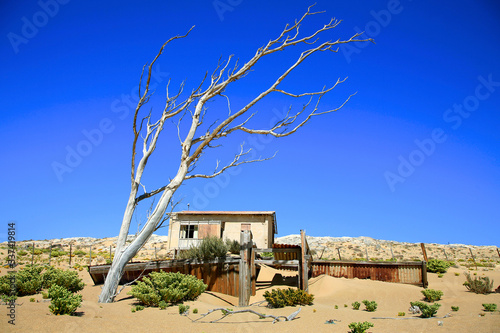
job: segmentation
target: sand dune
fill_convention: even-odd
[[[465,280],[463,272],[469,271],[470,263],[466,254],[456,250],[454,259],[463,259],[458,268],[451,268],[441,279],[435,274],[429,273],[429,288],[442,290],[444,294],[437,316],[442,317],[449,313],[451,318],[405,319],[418,317],[408,312],[410,301],[422,300],[421,288],[416,286],[367,280],[350,279],[321,276],[309,280],[309,290],[315,297],[313,306],[303,306],[296,320],[272,324],[272,319],[260,319],[252,314],[239,314],[228,317],[217,323],[207,323],[220,317],[220,312],[209,315],[201,322],[194,323],[190,319],[197,319],[200,314],[217,307],[237,308],[237,298],[215,293],[204,293],[196,301],[186,302],[193,309],[198,309],[198,314],[190,313],[189,317],[180,316],[176,305],[161,311],[157,308],[149,308],[132,314],[131,309],[135,302],[127,293],[130,287],[126,287],[113,304],[99,304],[97,300],[101,286],[94,286],[88,273],[84,270],[78,272],[87,285],[82,292],[83,302],[77,316],[56,316],[51,314],[48,308],[49,302],[38,295],[19,298],[16,310],[16,326],[9,325],[5,315],[1,315],[0,332],[194,332],[307,332],[313,330],[317,332],[349,332],[348,323],[358,321],[370,321],[376,325],[368,332],[470,332],[481,333],[500,332],[500,312],[486,313],[482,312],[482,303],[496,303],[500,306],[500,294],[479,295],[468,292],[462,284]],[[478,261],[495,267],[479,267],[469,272],[495,280],[495,289],[500,283],[500,266],[487,246],[484,250],[478,247],[474,249]],[[252,306],[256,311],[276,315],[288,315],[297,310],[297,306],[278,309],[268,309],[263,302]],[[269,267],[262,267],[258,281],[271,281],[277,273],[289,278],[296,273],[289,271],[279,271]],[[352,309],[351,303],[365,299],[377,301],[377,312],[366,312],[363,305],[358,311]],[[404,248],[404,243],[391,243],[393,251],[415,250],[407,253],[411,256],[420,256],[417,246]],[[273,286],[261,286],[249,302],[254,303],[264,301],[262,294]],[[341,239],[342,248],[356,253],[357,242]],[[67,268],[67,258],[52,262],[62,268]],[[102,252],[114,241],[109,239],[102,242]],[[152,256],[151,244],[147,244],[146,256]],[[451,305],[461,307],[458,312],[451,312]],[[325,324],[326,320],[336,319],[335,324]],[[406,312],[406,317],[398,317],[398,312]],[[399,319],[373,319],[373,317],[387,317]],[[376,245],[381,243],[374,242],[369,245],[375,250]],[[328,251],[335,253],[337,249],[328,247]],[[98,249],[98,241],[92,240],[94,246]],[[443,245],[435,246],[447,248],[452,256],[452,250]],[[0,274],[6,274],[7,270],[2,267]],[[66,240],[58,240],[64,248]],[[36,302],[28,301],[33,296]],[[437,326],[441,320],[444,326]],[[2,306],[4,314],[7,306]],[[31,258],[26,255],[26,262]],[[89,260],[83,256],[82,261]]]

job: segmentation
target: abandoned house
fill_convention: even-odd
[[[240,241],[240,234],[242,230],[251,230],[254,242],[258,248],[270,248],[274,242],[274,235],[277,234],[277,226],[276,215],[274,211],[180,211],[182,212],[171,213],[168,236],[168,243],[169,249],[187,249],[198,244],[204,238],[208,236],[215,236],[220,238]]]

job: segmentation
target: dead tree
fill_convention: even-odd
[[[345,40],[338,39],[321,42],[320,38],[340,24],[341,20],[333,19],[311,34],[302,37],[298,29],[309,16],[321,13],[312,11],[310,6],[306,13],[293,24],[286,26],[277,37],[258,49],[253,57],[240,67],[237,61],[232,63],[232,55],[225,61],[220,62],[210,76],[206,75],[200,84],[188,94],[183,95],[184,82],[174,95],[169,92],[170,80],[167,85],[166,100],[161,116],[154,120],[151,112],[144,117],[140,116],[140,111],[149,100],[152,93],[150,85],[153,66],[163,52],[165,47],[174,40],[187,37],[193,27],[185,35],[172,37],[165,43],[151,63],[144,66],[140,79],[139,98],[133,121],[133,137],[131,167],[131,190],[125,210],[118,239],[113,262],[99,298],[99,302],[113,302],[125,266],[144,245],[152,234],[166,220],[166,213],[175,192],[184,181],[195,178],[214,178],[230,168],[241,165],[265,160],[261,158],[251,159],[248,150],[241,144],[241,150],[235,155],[233,160],[222,166],[218,165],[212,173],[195,173],[194,170],[204,152],[218,146],[218,140],[225,138],[238,131],[258,135],[269,135],[279,138],[291,135],[315,117],[336,111],[342,108],[353,95],[348,96],[340,106],[327,110],[319,110],[319,104],[323,96],[347,79],[338,79],[332,86],[316,91],[296,93],[282,89],[279,84],[304,61],[312,55],[319,52],[328,52],[337,53],[340,44],[373,41],[369,39],[363,39],[360,32]],[[295,46],[306,49],[290,62],[289,67],[278,76],[275,81],[257,95],[247,104],[236,110],[231,109],[230,97],[226,94],[226,88],[250,73],[260,59]],[[177,170],[172,178],[166,180],[165,185],[148,192],[141,182],[147,162],[155,150],[160,135],[166,122],[175,121],[177,125],[177,132],[180,144],[180,158]],[[252,128],[250,121],[256,113],[254,105],[271,93],[277,93],[294,98],[306,98],[307,102],[298,111],[289,110],[287,114],[272,126],[262,129]],[[133,215],[139,202],[155,196],[155,204],[146,221],[131,243],[126,244]],[[220,112],[216,115],[222,118],[207,126],[203,122],[210,113],[208,103],[217,98],[224,98],[227,102],[227,110],[223,116]]]

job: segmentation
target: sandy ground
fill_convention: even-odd
[[[367,332],[500,332],[500,312],[487,313],[483,311],[482,303],[495,303],[500,307],[500,294],[479,295],[467,291],[462,284],[465,280],[463,272],[469,271],[480,276],[487,276],[494,280],[494,289],[500,285],[500,264],[492,259],[482,259],[492,267],[480,267],[471,271],[465,266],[468,262],[465,251],[463,256],[453,258],[462,260],[458,268],[452,268],[440,279],[437,274],[429,273],[429,288],[442,290],[445,296],[438,302],[442,305],[437,314],[438,318],[422,319],[407,312],[411,301],[422,300],[421,287],[409,285],[366,280],[335,278],[327,276],[320,276],[309,281],[309,292],[315,296],[314,304],[310,306],[303,306],[297,318],[290,322],[272,323],[272,319],[260,319],[256,315],[245,313],[232,315],[216,323],[207,322],[221,317],[219,312],[213,313],[198,322],[192,322],[212,308],[225,307],[236,310],[238,302],[237,298],[215,293],[204,293],[195,301],[185,302],[192,309],[198,309],[198,314],[190,313],[188,317],[179,315],[177,306],[170,307],[165,310],[150,308],[134,313],[130,312],[136,300],[126,294],[130,287],[126,287],[113,304],[101,304],[97,302],[101,286],[94,286],[86,269],[78,272],[87,285],[82,292],[83,302],[76,316],[56,316],[51,314],[48,307],[49,301],[42,299],[42,295],[21,297],[17,300],[15,326],[8,324],[7,309],[6,305],[0,305],[0,332],[197,332],[349,332],[348,324],[352,322],[369,321],[376,325]],[[256,311],[267,314],[288,316],[299,307],[288,307],[280,309],[268,309],[265,302],[249,307]],[[378,304],[377,312],[366,312],[363,304],[358,311],[352,309],[351,302],[365,300],[375,300]],[[257,281],[270,281],[275,274],[294,275],[290,272],[277,271],[271,268],[262,268]],[[266,285],[258,288],[257,295],[251,298],[251,303],[263,301],[263,293],[274,287]],[[52,262],[62,268],[67,268],[66,259]],[[458,312],[451,312],[451,305],[460,307]],[[336,319],[335,324],[325,324],[326,320]],[[390,317],[399,319],[373,319],[373,317]],[[398,317],[398,312],[406,312],[406,317]],[[0,274],[6,274],[7,269],[1,268]],[[398,245],[391,244],[394,252]],[[440,318],[449,313],[452,317]],[[486,249],[484,253],[489,254],[491,249]],[[442,321],[443,326],[438,326],[438,321]],[[29,302],[33,296],[36,302]]]

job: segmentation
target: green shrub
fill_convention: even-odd
[[[457,311],[459,310],[459,307],[457,306],[451,306],[451,310],[456,312]]]
[[[30,297],[30,302],[35,302],[36,301],[34,297],[32,297],[31,299]]]
[[[353,322],[348,325],[349,329],[351,329],[350,333],[363,333],[368,329],[375,326],[374,325],[374,324],[370,322],[364,321],[366,322]]]
[[[85,251],[81,250],[75,250],[73,254],[76,256],[81,257],[87,254]]]
[[[494,312],[497,308],[497,304],[491,303],[486,303],[481,305],[484,307],[484,311],[490,312]]]
[[[17,255],[20,256],[25,256],[29,253],[23,250],[21,250],[17,252]]]
[[[162,308],[162,310],[167,308],[168,307],[168,303],[166,303],[166,302],[162,300],[163,301],[160,301],[158,305],[161,310]]]
[[[450,266],[451,266],[449,262],[443,260],[435,259],[430,259],[427,263],[427,271],[434,273],[446,273],[446,272]]]
[[[52,313],[56,315],[63,315],[65,314],[72,315],[81,304],[82,299],[82,295],[74,294],[63,287],[58,285],[54,285],[49,288],[48,293],[50,299],[51,297],[51,303],[49,308]]]
[[[159,306],[160,301],[173,304],[188,300],[193,300],[206,290],[207,286],[200,280],[193,276],[179,273],[153,272],[135,285],[128,294],[133,296],[145,305],[157,307]]]
[[[196,308],[195,309],[194,308],[192,312],[194,313],[192,314],[197,314],[198,313],[198,309]]]
[[[188,313],[188,311],[190,307],[189,305],[179,304],[178,306],[178,310],[180,315],[187,315]]]
[[[352,306],[354,310],[359,310],[361,304],[357,301],[356,301],[352,303]]]
[[[398,312],[398,316],[405,316],[405,312]]]
[[[289,288],[287,289],[272,289],[272,292],[267,291],[264,293],[264,297],[270,306],[274,308],[281,308],[286,306],[303,305],[309,305],[313,304],[314,296],[302,290],[298,289]]]
[[[460,273],[456,272],[455,273],[454,272],[455,276],[460,276]]]
[[[228,247],[223,240],[219,238],[214,236],[210,236],[203,239],[199,245],[195,247],[191,247],[189,250],[183,251],[178,255],[184,259],[195,259],[201,261],[206,261],[213,260],[217,258],[225,258],[228,251]]]
[[[240,254],[241,247],[238,241],[226,239],[225,243],[228,251],[233,254]]]
[[[374,301],[363,300],[362,302],[365,306],[366,307],[366,311],[370,312],[374,312],[377,308],[377,303]]]
[[[443,295],[443,292],[439,290],[430,289],[426,289],[421,291],[427,301],[432,302],[439,300],[440,300]]]
[[[493,280],[490,281],[489,277],[483,276],[485,277],[476,277],[472,278],[469,273],[464,273],[467,279],[463,284],[468,290],[474,292],[478,294],[487,294],[492,292],[493,286]]]
[[[77,271],[64,270],[50,266],[48,266],[45,270],[42,275],[42,288],[49,288],[54,285],[57,285],[63,287],[71,292],[77,292],[83,289],[85,285],[79,277]]]
[[[55,257],[54,258],[62,256],[67,254],[68,253],[62,250],[52,250],[51,255],[51,257]]]
[[[5,295],[10,295],[11,291],[11,283],[15,280],[16,291],[16,295],[19,296],[33,295],[41,291],[42,287],[42,283],[41,272],[44,268],[40,266],[33,266],[29,265],[21,269],[17,272],[6,275],[0,277],[0,294]]]
[[[419,308],[421,312],[421,317],[425,318],[429,318],[434,316],[437,312],[441,304],[437,303],[435,303],[431,305],[418,301],[414,302],[410,302],[411,306],[415,306]]]

